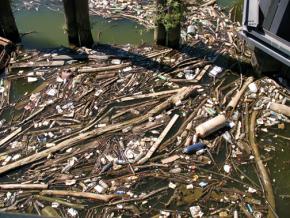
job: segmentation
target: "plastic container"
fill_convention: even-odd
[[[124,165],[128,164],[128,162],[124,160],[118,159],[114,162],[118,165]]]
[[[193,25],[189,25],[187,28],[187,34],[195,34],[196,30],[196,27]]]
[[[223,72],[223,69],[220,67],[219,66],[215,66],[209,73],[209,76],[214,77],[218,76],[219,74]]]
[[[196,155],[201,155],[205,153],[206,151],[206,149],[202,149],[198,151],[197,150]]]
[[[254,82],[252,83],[250,83],[248,87],[251,92],[253,93],[257,93],[258,89],[256,83]]]
[[[126,194],[126,191],[120,190],[118,190],[114,193],[118,195],[122,195]]]
[[[6,121],[6,119],[2,119],[1,121],[0,119],[0,128],[3,126]]]
[[[206,145],[202,143],[198,143],[191,145],[183,149],[183,153],[188,154],[193,154],[207,147],[206,146]]]

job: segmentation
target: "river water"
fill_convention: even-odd
[[[21,10],[15,12],[15,17],[20,33],[30,33],[23,37],[22,42],[25,48],[49,48],[61,46],[67,46],[67,39],[64,33],[64,15],[62,11],[55,11],[42,7],[37,10]],[[126,44],[128,43],[136,45],[144,43],[152,43],[153,39],[153,34],[152,30],[147,30],[143,27],[135,22],[124,19],[118,20],[111,20],[96,16],[92,16],[91,19],[92,29],[92,33],[95,40],[102,43],[119,44]]]
[[[67,46],[67,39],[63,29],[64,25],[64,16],[61,10],[57,11],[44,8],[40,8],[37,10],[15,10],[16,22],[21,33],[33,32],[23,37],[23,44],[25,48],[36,48],[34,49],[48,48],[62,46]],[[290,154],[290,141],[274,137],[275,133],[283,136],[290,137],[290,126],[287,124],[284,130],[279,130],[276,126],[269,128],[269,133],[258,133],[258,143],[270,145],[275,148],[275,152],[271,152],[273,158],[266,163],[270,170],[270,175],[273,181],[274,190],[276,198],[277,211],[280,217],[289,217],[290,199]],[[138,45],[144,43],[152,43],[153,39],[153,32],[147,30],[143,27],[132,21],[126,20],[109,20],[101,17],[93,16],[91,18],[93,38],[103,43],[124,44],[129,43],[134,45]],[[26,91],[32,87],[25,87],[20,89],[15,88],[12,93],[16,99]],[[248,175],[252,175],[253,180],[257,180],[253,168],[249,166],[244,168],[244,172]],[[233,4],[233,0],[220,0],[219,2],[221,7],[227,7]],[[286,195],[283,197],[280,195]]]

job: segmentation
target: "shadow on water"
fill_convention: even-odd
[[[163,72],[169,69],[171,67],[170,66],[159,62],[145,56],[141,54],[136,53],[124,50],[124,49],[116,47],[111,45],[105,44],[98,44],[94,49],[99,52],[105,53],[106,55],[110,55],[118,57],[123,59],[127,59],[131,61],[133,65],[144,68],[148,70],[158,71]]]
[[[213,61],[214,64],[223,68],[226,69],[232,70],[232,71],[247,75],[253,71],[251,64],[242,61],[234,58],[226,54],[222,54],[217,50],[210,48],[205,44],[202,42],[198,42],[193,46],[189,44],[184,44],[180,47],[179,51],[186,54],[190,57],[206,58],[209,60]]]
[[[248,74],[253,71],[252,66],[248,63],[241,61],[224,54],[219,53],[218,51],[210,48],[201,42],[200,42],[192,46],[187,44],[183,44],[178,51],[184,54],[188,57],[193,58],[197,58],[209,60],[213,60],[214,64],[222,67],[225,69],[229,69],[244,74]],[[99,44],[93,49],[106,55],[110,55],[124,59],[129,59],[132,63],[132,64],[136,66],[145,68],[145,69],[154,71],[165,72],[169,70],[171,66],[159,62],[140,54],[125,50],[121,48],[112,45],[104,44]]]

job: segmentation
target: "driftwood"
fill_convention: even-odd
[[[138,161],[138,164],[143,164],[150,159],[150,158],[156,150],[157,150],[159,146],[173,126],[179,117],[179,115],[177,114],[175,114],[170,121],[157,140],[152,146],[144,157]]]
[[[21,133],[22,129],[22,127],[19,127],[7,136],[4,138],[0,140],[0,146],[4,145],[5,143],[9,141],[20,133]]]
[[[131,63],[126,63],[122,64],[116,65],[101,67],[93,68],[86,68],[78,69],[78,73],[92,73],[101,72],[115,70],[121,69],[127,67],[131,65]]]
[[[264,165],[261,159],[259,150],[255,138],[255,129],[256,119],[258,112],[259,111],[253,111],[251,115],[250,122],[249,141],[252,148],[255,159],[256,164],[259,174],[259,176],[262,182],[265,191],[266,199],[269,205],[268,208],[268,217],[271,218],[275,217],[275,200],[273,191],[270,178],[269,177],[267,170]]]
[[[227,109],[235,109],[235,108],[237,105],[240,99],[246,90],[250,83],[251,83],[255,80],[254,79],[253,77],[251,77],[247,78],[247,79],[242,87],[235,95],[231,100],[227,106]]]
[[[175,90],[170,90],[157,92],[153,93],[143,94],[131,96],[121,98],[120,101],[127,101],[140,99],[147,98],[152,98],[164,95],[173,94],[178,92],[182,89],[173,89]]]
[[[27,68],[46,67],[57,67],[62,66],[66,63],[63,61],[54,61],[50,62],[45,61],[41,62],[33,62],[22,64],[18,64],[16,63],[11,66],[11,69],[17,69]]]
[[[93,137],[99,136],[105,133],[119,131],[129,126],[135,125],[142,122],[146,121],[146,120],[164,110],[172,105],[180,104],[181,100],[186,98],[201,86],[191,86],[189,87],[185,87],[176,94],[157,106],[151,110],[146,114],[142,116],[125,121],[121,123],[109,125],[103,128],[98,128],[88,132],[80,134],[76,136],[63,141],[53,147],[50,148],[32,155],[1,167],[0,168],[0,175],[6,172],[11,170],[28,164],[47,157],[47,156],[52,154],[58,151],[66,148],[71,147],[82,141],[86,140]]]
[[[45,195],[63,196],[68,196],[79,197],[86,198],[90,199],[103,201],[107,202],[114,198],[115,198],[119,195],[114,195],[98,194],[86,192],[69,191],[61,190],[45,190],[40,193],[40,194]]]
[[[4,190],[17,189],[30,189],[34,190],[39,189],[47,189],[48,187],[48,185],[46,184],[0,184],[0,190]]]
[[[207,2],[200,6],[203,7],[207,7],[215,4],[216,2],[216,0],[211,0]]]
[[[280,113],[289,117],[290,117],[290,107],[285,105],[272,102],[269,105],[269,109],[270,109],[275,112],[278,113]]]

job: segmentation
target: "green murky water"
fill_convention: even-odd
[[[64,14],[60,11],[53,11],[42,8],[37,11],[29,11],[23,10],[15,12],[16,22],[21,33],[34,32],[23,37],[23,43],[26,48],[46,48],[57,47],[62,45],[66,46],[67,44],[66,36],[63,29],[64,23]],[[274,190],[276,197],[277,210],[280,217],[289,217],[290,197],[290,155],[290,141],[288,140],[278,138],[274,138],[272,133],[290,137],[290,127],[288,123],[284,130],[278,130],[276,126],[269,128],[269,133],[259,133],[259,139],[258,143],[263,144],[271,145],[275,147],[276,151],[272,153],[273,159],[267,162],[271,175],[270,175],[273,180]],[[153,39],[153,35],[152,31],[148,31],[144,28],[134,22],[127,20],[122,20],[114,21],[94,16],[91,19],[93,36],[96,40],[104,43],[123,44],[130,43],[136,45],[144,43],[152,43]],[[19,86],[23,88],[13,90],[13,98],[17,98],[27,90],[33,89],[30,87]],[[220,5],[223,7],[233,6],[233,0],[219,0]],[[245,168],[245,173],[252,176],[256,180],[252,167],[249,166]],[[283,198],[279,195],[289,195]]]
[[[25,48],[50,48],[62,45],[67,46],[67,38],[64,32],[64,14],[60,11],[53,11],[45,8],[40,8],[38,11],[28,10],[15,11],[15,17],[20,33],[30,33],[23,37],[22,42]],[[91,16],[91,21],[92,33],[95,40],[96,41],[104,43],[121,44],[129,43],[134,45],[138,45],[144,43],[152,43],[153,39],[153,32],[132,21],[124,19],[118,20],[111,20],[96,16]]]

